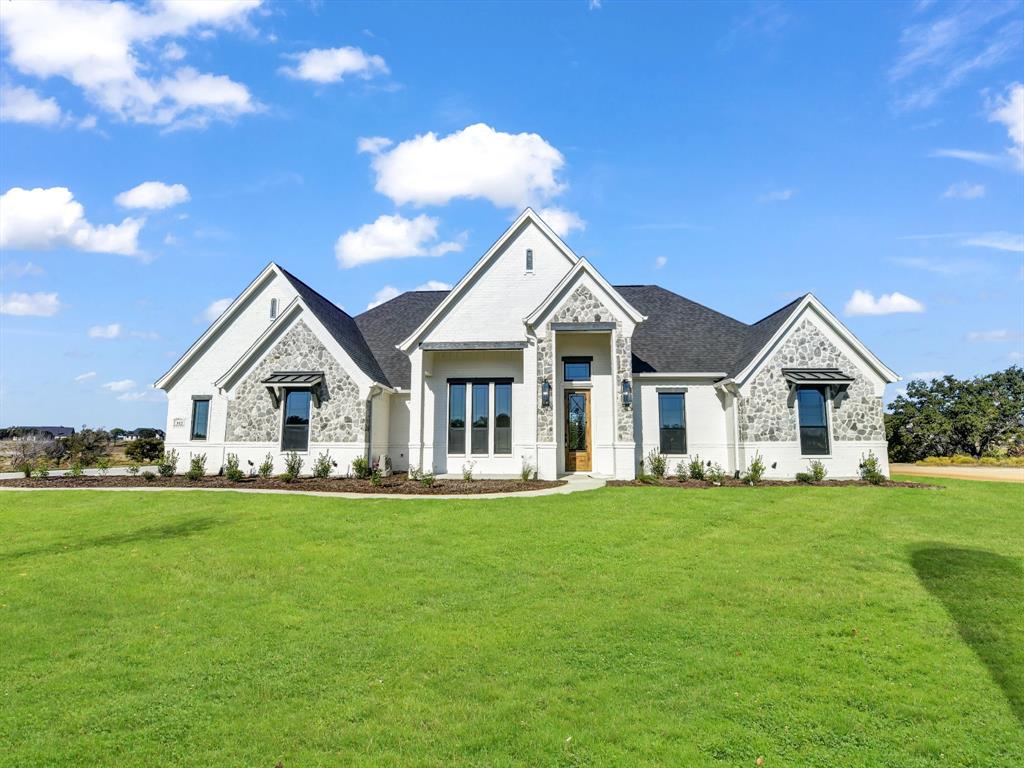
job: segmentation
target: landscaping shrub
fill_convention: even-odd
[[[879,462],[873,451],[869,451],[868,456],[862,458],[860,465],[860,475],[862,480],[877,485],[882,483],[886,478],[879,469]]]
[[[132,462],[128,464],[127,470],[130,476],[138,476],[141,468],[139,463],[135,462]]]
[[[228,453],[226,457],[226,461],[224,473],[228,480],[235,482],[239,482],[244,479],[245,474],[240,468],[240,463],[238,455],[233,453]]]
[[[685,481],[689,479],[689,467],[685,461],[681,460],[676,466],[675,471],[675,476],[681,481]]]
[[[371,473],[370,478],[370,482],[372,486],[376,487],[380,487],[383,483],[383,473],[379,467],[375,467]]]
[[[35,468],[35,474],[41,478],[45,478],[49,476],[49,464],[45,458],[41,458],[37,460]]]
[[[473,473],[475,465],[475,461],[470,461],[462,465],[462,479],[467,482],[471,482],[475,479]]]
[[[177,450],[173,449],[169,452],[162,453],[157,462],[157,467],[159,474],[163,477],[170,477],[174,475],[176,471],[178,460],[178,455]]]
[[[322,479],[330,477],[332,468],[338,465],[331,459],[328,451],[318,455],[313,465],[313,476]]]
[[[126,457],[140,463],[157,461],[164,450],[164,441],[158,438],[138,438],[128,444],[125,448],[125,453]]]
[[[430,472],[423,472],[418,469],[416,478],[423,487],[433,487],[436,482],[436,477],[434,473]]]
[[[795,476],[795,480],[800,483],[810,484],[814,482],[814,477],[811,473],[807,472],[797,472]]]
[[[658,480],[664,479],[667,468],[667,459],[655,449],[652,449],[647,457],[647,463],[649,467],[651,475]]]
[[[268,453],[258,469],[259,476],[263,479],[267,479],[273,474],[273,460],[272,455]]]
[[[743,477],[743,481],[751,485],[756,485],[761,481],[766,470],[766,466],[759,452],[755,452],[755,455]]]
[[[285,463],[285,471],[280,478],[286,482],[292,482],[300,476],[303,464],[303,460],[296,451],[292,451],[286,454]]]
[[[157,478],[157,474],[150,470],[145,470],[142,474],[143,479],[149,482],[153,481]]]
[[[24,459],[15,464],[14,467],[15,471],[23,473],[25,478],[30,478],[34,472],[35,464],[33,460]]]
[[[76,460],[70,466],[66,475],[75,478],[80,477],[84,474],[82,465],[80,461]]]
[[[352,461],[352,473],[359,479],[368,479],[372,473],[372,469],[368,460],[366,457],[360,456]]]
[[[537,479],[537,468],[524,459],[523,460],[520,475],[522,480],[525,482]]]
[[[192,454],[190,461],[190,466],[186,474],[187,478],[192,481],[197,481],[204,477],[207,457],[205,453],[200,454]]]
[[[814,482],[822,482],[827,475],[827,470],[824,464],[819,460],[812,460],[809,465],[810,469],[810,474]]]
[[[705,466],[698,453],[689,461],[689,478],[696,480],[702,480],[706,479],[706,475]]]
[[[705,473],[707,481],[719,486],[724,482],[726,475],[725,471],[719,463],[714,463]]]
[[[110,468],[110,460],[108,456],[103,456],[96,460],[96,465],[98,469],[101,476],[106,476]]]

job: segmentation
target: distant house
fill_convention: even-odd
[[[48,441],[60,437],[67,437],[75,434],[74,428],[62,426],[13,426],[0,430],[0,440],[26,439],[33,441]]]
[[[137,439],[164,439],[165,435],[164,431],[160,429],[150,428],[137,428],[123,434],[120,439],[124,441],[133,441]]]
[[[882,397],[886,385],[899,379],[810,293],[748,325],[655,285],[610,285],[591,263],[572,252],[539,216],[528,208],[451,291],[410,291],[354,317],[272,262],[155,385],[168,393],[167,448],[177,450],[184,467],[194,454],[207,454],[215,473],[231,453],[257,463],[270,452],[279,468],[291,450],[304,454],[307,467],[318,453],[329,451],[344,472],[355,459],[388,455],[395,469],[458,474],[471,463],[479,473],[518,475],[528,464],[544,479],[578,471],[625,479],[634,477],[650,453],[662,454],[673,468],[684,460],[718,464],[732,475],[762,456],[770,477],[790,478],[819,460],[834,478],[855,477],[862,458],[873,451],[887,473]]]

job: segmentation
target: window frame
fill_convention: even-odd
[[[278,315],[278,298],[271,298],[270,303],[270,319],[275,320]]]
[[[688,448],[687,421],[686,416],[686,393],[682,391],[677,392],[667,391],[657,392],[658,402],[658,417],[659,451],[662,455],[675,456],[687,456]],[[669,431],[676,431],[675,428],[663,428],[663,416],[662,399],[666,397],[679,397],[682,425],[680,430],[682,434],[682,452],[677,452],[666,450],[666,440],[664,432]]]
[[[465,385],[465,440],[464,449],[460,452],[452,452],[450,437],[446,442],[445,450],[447,457],[464,459],[475,458],[507,458],[513,455],[515,443],[515,424],[513,394],[514,378],[510,377],[453,377],[447,379],[449,397],[446,409],[449,428],[451,416],[451,389],[453,385]],[[472,397],[473,385],[486,385],[488,394],[487,418],[488,422],[487,432],[488,436],[487,450],[485,453],[473,452],[472,441],[472,409],[473,401]],[[510,384],[509,396],[510,438],[511,451],[507,453],[496,453],[495,448],[496,427],[495,396],[496,385]]]
[[[493,422],[491,416],[492,399],[491,394],[491,382],[475,382],[470,385],[471,399],[469,405],[470,421],[469,425],[470,433],[469,456],[491,456],[491,430]],[[478,413],[477,408],[478,401],[477,396],[478,391],[484,394],[483,405],[483,414]],[[480,432],[483,432],[484,445],[478,451],[477,444],[477,437]],[[481,418],[485,421],[482,428],[476,426],[476,421]]]
[[[511,456],[513,449],[513,427],[512,382],[491,382],[492,399],[492,437],[491,446],[493,456]],[[508,427],[500,427],[498,423],[498,387],[507,387],[508,397],[507,413]],[[498,450],[498,429],[507,430],[507,440],[508,446],[507,450]]]
[[[813,459],[828,458],[832,456],[833,439],[831,433],[831,387],[824,385],[796,385],[795,390],[794,402],[796,413],[797,439],[799,446],[801,458]],[[800,390],[814,390],[820,392],[823,401],[822,410],[824,425],[816,427],[806,427],[810,429],[824,429],[826,448],[824,453],[805,453],[801,419]]]
[[[189,439],[190,441],[208,441],[209,433],[210,418],[212,407],[212,396],[208,395],[194,395],[192,398]],[[206,407],[204,429],[204,434],[200,437],[196,437],[196,411],[198,403],[205,403]]]
[[[466,455],[466,437],[467,427],[466,420],[467,400],[466,396],[467,386],[467,382],[463,381],[450,381],[448,383],[447,428],[446,432],[447,436],[446,454],[456,456],[462,456]],[[452,407],[452,393],[453,387],[461,387],[462,395],[462,427],[452,427],[453,416]],[[461,430],[461,436],[462,450],[458,452],[452,450],[452,434],[455,429]]]
[[[561,358],[562,364],[562,379],[564,383],[574,385],[590,383],[593,381],[593,356],[564,356]],[[570,378],[568,374],[568,365],[581,365],[587,364],[587,374],[586,378]]]
[[[525,273],[533,273],[535,270],[534,252],[532,248],[527,248],[525,254]]]
[[[280,448],[282,452],[289,452],[294,451],[298,453],[309,453],[309,448],[311,435],[312,405],[313,400],[312,393],[308,388],[296,388],[285,388],[281,403],[281,409],[282,413],[281,422]],[[285,436],[287,427],[288,399],[293,394],[304,393],[308,396],[307,405],[307,412],[305,428],[306,436],[304,448],[290,447],[285,447]]]

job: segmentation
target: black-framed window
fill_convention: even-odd
[[[466,450],[466,431],[465,427],[466,407],[466,383],[449,383],[449,415],[448,438],[448,454],[464,454]]]
[[[563,360],[563,380],[567,382],[587,382],[591,381],[591,368],[592,358],[588,357],[565,357]]]
[[[471,454],[484,455],[489,453],[489,394],[490,387],[489,383],[473,383],[472,388],[471,445]]]
[[[686,454],[685,395],[682,393],[659,393],[658,397],[659,405],[659,419],[660,453],[665,454]]]
[[[270,302],[270,319],[276,319],[278,312],[278,301],[276,298],[272,298]]]
[[[494,383],[494,398],[495,402],[494,411],[494,454],[499,455],[510,455],[512,451],[512,428],[511,421],[512,417],[511,402],[512,387],[511,383]]]
[[[532,249],[526,249],[526,271],[531,272],[534,270],[534,255]]]
[[[210,398],[194,398],[192,402],[191,427],[190,436],[190,440],[206,440],[208,436],[209,415],[210,405]]]
[[[284,405],[284,416],[282,430],[282,450],[308,451],[311,394],[309,390],[303,389],[287,390]]]
[[[802,455],[829,455],[829,450],[826,393],[824,387],[798,387],[797,394],[801,451]]]

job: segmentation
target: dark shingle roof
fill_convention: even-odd
[[[394,347],[408,337],[430,314],[447,295],[449,291],[410,291],[365,312],[355,317],[355,322],[386,375],[391,386],[409,389],[411,369],[409,356]]]
[[[341,309],[286,270],[279,267],[282,273],[291,283],[310,310],[349,355],[360,369],[375,382],[388,384],[389,382],[377,359],[364,338],[355,320]]]

